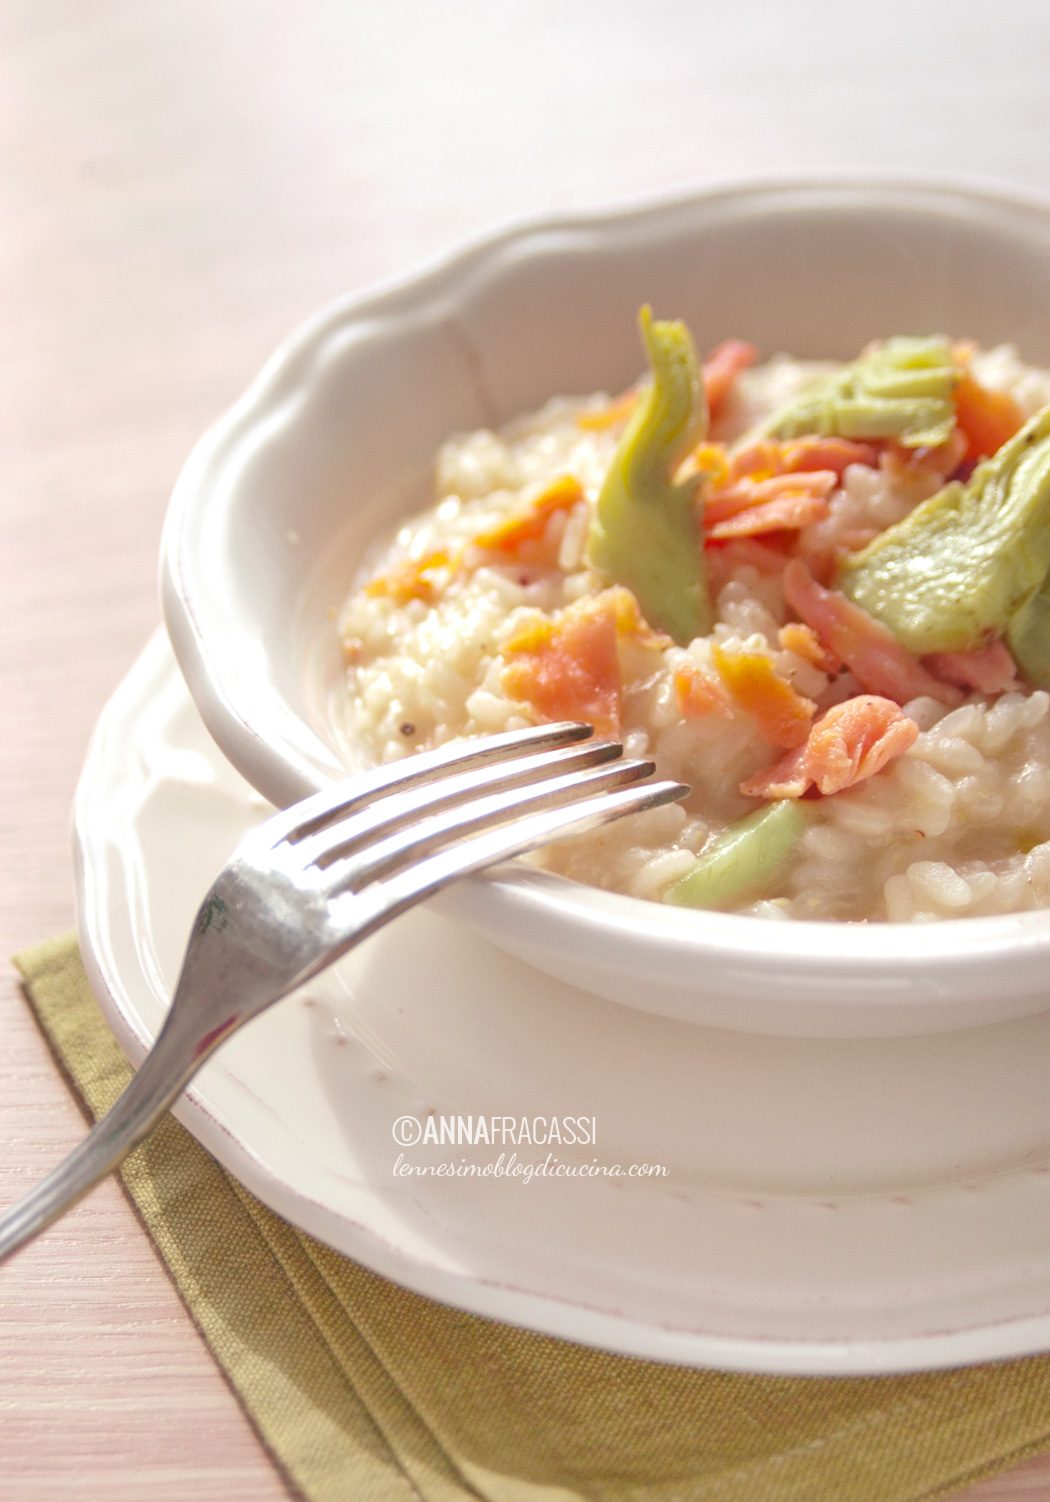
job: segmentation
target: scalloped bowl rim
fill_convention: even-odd
[[[994,981],[1002,987],[1004,962],[1009,964],[1013,988],[1039,989],[1050,963],[1050,909],[924,924],[891,923],[861,924],[796,919],[781,923],[750,916],[687,911],[577,883],[524,865],[466,879],[437,898],[442,910],[494,935],[510,927],[555,950],[569,951],[584,940],[603,949],[606,969],[616,965],[640,979],[681,978],[686,966],[728,967],[754,983],[775,986],[813,1008],[843,1009],[843,987],[877,985],[881,1006],[916,1008],[916,989],[905,981],[919,964],[931,995],[975,999]],[[840,176],[768,177],[566,214],[511,219],[405,272],[334,300],[301,322],[270,356],[242,394],[199,439],[177,479],[164,525],[161,553],[161,585],[166,623],[181,670],[210,732],[237,769],[274,801],[289,802],[319,784],[316,768],[269,739],[254,710],[249,714],[220,672],[193,601],[192,520],[210,478],[276,405],[306,395],[294,372],[351,323],[423,310],[435,300],[467,295],[472,275],[490,271],[502,251],[545,236],[610,235],[636,225],[762,195],[871,194],[963,201],[1008,215],[1034,217],[1045,227],[1050,265],[1050,198],[1034,191],[975,178],[852,174]],[[328,751],[332,776],[339,765]]]

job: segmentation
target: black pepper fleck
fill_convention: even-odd
[[[414,735],[416,731],[416,727],[414,723],[409,721],[405,721],[400,726],[400,733],[404,736],[409,737]]]

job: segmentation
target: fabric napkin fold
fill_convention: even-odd
[[[243,1190],[170,1116],[124,1164],[123,1182],[190,1313],[290,1488],[312,1502],[459,1502],[467,1497],[493,1502],[751,1502],[893,1502],[946,1495],[1050,1445],[1050,1357],[917,1376],[847,1379],[780,1378],[688,1370],[611,1355],[459,1312],[407,1291],[300,1233]],[[93,1118],[109,1109],[131,1072],[98,1009],[71,936],[28,950],[16,959],[38,1020],[78,1099]]]

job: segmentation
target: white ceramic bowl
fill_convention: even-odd
[[[162,575],[166,620],[186,680],[209,729],[228,758],[268,799],[289,803],[353,765],[353,746],[332,725],[342,669],[332,620],[370,538],[425,501],[430,460],[452,431],[497,424],[556,395],[621,389],[641,364],[633,319],[640,301],[690,323],[702,347],[730,334],[800,356],[848,356],[871,337],[904,330],[944,330],[988,342],[1015,341],[1030,362],[1050,365],[1050,206],[980,188],[901,182],[806,182],[743,186],[625,211],[515,226],[396,283],[326,309],[288,339],[239,402],[197,445],[176,486],[164,534]],[[729,1029],[799,1035],[866,1036],[936,1031],[1034,1013],[1050,1005],[1050,911],[911,926],[779,923],[665,907],[593,889],[527,868],[510,867],[459,885],[439,898],[441,908],[542,969],[627,1005]]]

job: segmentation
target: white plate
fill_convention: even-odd
[[[253,1024],[208,1065],[177,1115],[241,1182],[293,1222],[400,1283],[466,1309],[628,1354],[697,1365],[807,1374],[908,1370],[1029,1353],[1050,1345],[1050,1014],[947,1035],[861,1041],[788,1039],[718,1032],[615,1006],[551,980],[428,911],[406,915],[324,978]],[[80,932],[86,963],[110,1023],[136,1060],[158,1029],[191,917],[214,872],[266,806],[223,760],[204,731],[162,638],[154,639],[105,710],[88,755],[76,805]],[[460,1114],[595,1116],[598,1147],[560,1151],[562,1160],[666,1164],[668,1178],[394,1178],[394,1120],[431,1111]],[[497,1150],[443,1148],[428,1156],[482,1163]]]

